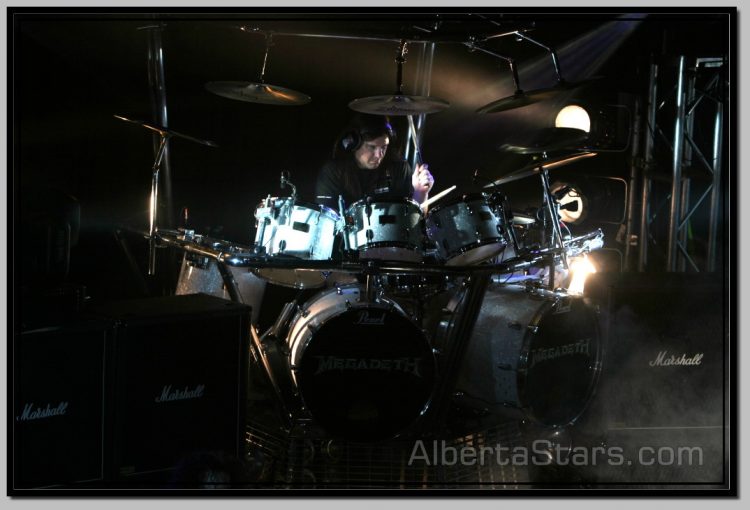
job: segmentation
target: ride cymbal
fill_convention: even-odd
[[[597,154],[593,152],[581,152],[577,153],[563,155],[555,158],[541,160],[526,166],[488,184],[483,188],[490,188],[494,186],[505,184],[510,182],[538,174],[544,169],[552,169],[570,164],[581,159],[592,157]]]
[[[217,95],[230,99],[256,103],[279,105],[300,105],[310,103],[311,97],[304,94],[287,88],[262,83],[258,83],[234,81],[217,81],[215,82],[208,82],[204,87],[209,91]]]
[[[484,114],[487,113],[495,113],[526,106],[551,98],[559,94],[581,87],[588,85],[593,82],[600,80],[603,77],[594,77],[582,81],[574,82],[561,81],[553,87],[538,89],[526,92],[522,91],[518,91],[512,95],[489,103],[476,110],[476,113]]]
[[[561,128],[546,128],[541,131],[541,135],[537,137],[537,141],[533,144],[524,146],[511,144],[501,144],[497,150],[519,154],[538,154],[568,149],[575,150],[580,150],[580,145],[587,140],[588,136],[587,132],[583,130],[572,128]]]
[[[119,115],[114,115],[115,118],[131,123],[136,124],[158,133],[161,135],[166,135],[180,137],[194,142],[212,147],[218,147],[218,145],[212,141],[204,140],[180,133],[169,128],[154,124],[147,123],[143,121],[130,119]]]
[[[415,115],[435,113],[446,109],[450,106],[449,102],[434,97],[424,96],[390,95],[392,96],[374,96],[352,100],[349,104],[349,108],[360,113],[399,116]]]

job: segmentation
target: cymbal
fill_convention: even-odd
[[[575,148],[585,142],[588,136],[587,132],[579,129],[571,128],[561,128],[547,128],[543,130],[538,142],[529,146],[521,146],[509,144],[504,144],[498,147],[498,150],[520,154],[537,154]]]
[[[215,82],[208,82],[204,87],[209,91],[217,95],[230,99],[256,103],[279,105],[300,105],[309,103],[312,99],[304,94],[290,89],[268,84],[236,81],[217,81]]]
[[[518,91],[512,95],[489,103],[476,110],[476,113],[484,114],[487,113],[495,113],[526,106],[548,99],[565,92],[584,86],[601,79],[603,77],[594,77],[582,81],[574,82],[561,81],[552,87],[534,90],[526,92],[522,91]]]
[[[483,187],[488,188],[498,185],[504,184],[527,177],[539,174],[544,169],[551,169],[567,165],[579,160],[595,156],[595,152],[578,152],[580,153],[568,154],[549,159],[541,160],[513,172]]]
[[[130,119],[119,115],[114,115],[115,118],[131,123],[136,124],[158,133],[161,135],[168,135],[182,138],[204,145],[212,147],[218,147],[218,145],[212,141],[204,140],[180,133],[169,128],[154,124],[147,123],[143,121]]]
[[[447,109],[450,105],[450,103],[441,99],[427,96],[391,95],[393,96],[374,96],[352,100],[348,105],[350,109],[361,113],[400,116],[427,114],[434,113]]]

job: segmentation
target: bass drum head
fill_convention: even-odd
[[[306,345],[297,365],[296,379],[304,402],[308,410],[326,431],[336,436],[351,440],[367,442],[393,438],[414,423],[429,404],[435,382],[435,361],[430,346],[421,330],[395,309],[376,305],[357,305],[323,322]]]
[[[598,322],[594,312],[583,300],[577,298],[560,302],[551,307],[544,307],[536,323],[537,330],[529,330],[524,347],[525,361],[519,368],[519,386],[522,406],[533,420],[545,425],[554,426],[569,424],[575,421],[585,410],[592,396],[600,371],[600,355]]]

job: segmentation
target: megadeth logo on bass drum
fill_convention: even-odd
[[[419,368],[419,358],[379,359],[370,359],[340,358],[333,356],[315,356],[319,363],[315,375],[325,372],[336,370],[343,371],[343,370],[354,371],[366,370],[393,371],[409,373],[417,377],[422,377]]]
[[[569,356],[579,354],[589,355],[590,338],[586,338],[577,342],[564,345],[546,348],[535,349],[531,351],[530,355],[531,360],[529,369],[533,367],[539,362],[553,360],[565,356]]]

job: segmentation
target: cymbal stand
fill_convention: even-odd
[[[552,230],[550,241],[551,248],[556,248],[558,245],[560,249],[561,260],[564,268],[568,270],[568,265],[562,237],[562,232],[560,228],[560,221],[558,212],[555,204],[555,200],[550,190],[548,170],[543,164],[543,160],[546,159],[546,153],[543,153],[542,163],[540,163],[540,176],[542,181],[543,191],[543,202],[546,211],[550,219]],[[550,286],[553,287],[554,283],[553,274],[554,276],[554,261],[553,259],[550,274]]]
[[[559,63],[555,50],[533,39],[527,35],[520,31],[516,31],[514,34],[519,38],[523,39],[532,43],[540,47],[549,52],[551,57],[552,61],[558,80],[558,84],[564,83],[560,68]]]
[[[470,52],[477,50],[505,61],[508,62],[511,71],[513,83],[515,90],[514,95],[522,95],[523,91],[520,87],[520,83],[518,71],[515,62],[512,58],[499,54],[477,45],[472,41],[463,44],[469,48]]]
[[[148,275],[153,276],[156,272],[156,238],[158,207],[158,197],[159,175],[160,170],[167,143],[172,134],[159,129],[160,140],[159,145],[152,169],[152,176],[150,202],[149,221],[149,246],[148,269]]]

